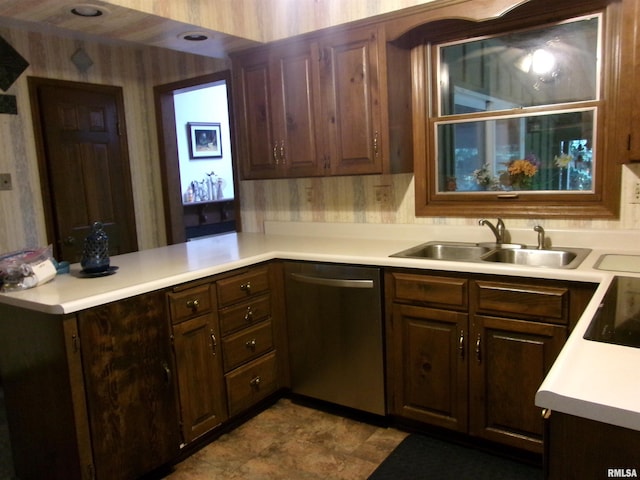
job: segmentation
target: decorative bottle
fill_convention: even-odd
[[[110,266],[110,262],[108,250],[108,236],[104,231],[102,222],[95,222],[92,226],[92,231],[84,240],[83,254],[81,260],[81,265],[85,273],[97,273],[107,271]]]

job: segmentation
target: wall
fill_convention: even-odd
[[[477,225],[478,218],[428,217],[416,217],[414,213],[414,179],[412,173],[380,176],[333,177],[310,179],[244,181],[240,183],[243,231],[263,232],[263,221],[327,222],[442,225]],[[575,219],[542,220],[533,218],[515,218],[506,220],[507,227],[518,228],[527,228],[540,224],[549,229],[594,229],[615,230],[640,229],[640,204],[630,204],[635,183],[640,175],[640,165],[622,166],[621,216],[619,220]],[[391,200],[385,204],[377,201],[374,191],[378,185],[388,185],[391,189]]]
[[[0,31],[0,35],[18,51],[31,65],[5,93],[17,96],[18,115],[0,115],[0,172],[12,174],[13,191],[0,191],[0,253],[16,250],[28,246],[45,245],[46,235],[27,79],[30,76],[122,86],[123,90],[139,247],[145,249],[166,244],[153,90],[153,86],[211,73],[229,68],[225,61],[173,52],[168,50],[116,44],[110,45],[79,41],[74,39],[3,27]],[[70,61],[70,56],[81,46],[95,62],[86,73],[80,73]]]
[[[0,34],[29,61],[30,67],[6,93],[17,96],[19,115],[0,115],[0,172],[12,174],[14,188],[10,191],[0,191],[0,253],[46,243],[46,235],[27,83],[27,75],[51,78],[123,86],[139,243],[141,250],[166,244],[152,86],[215,72],[229,67],[222,61],[164,50],[115,45],[104,45],[14,29],[0,28]],[[452,225],[475,225],[478,219],[442,218],[416,218],[414,214],[413,175],[399,175],[260,181],[244,181],[240,185],[243,230],[262,232],[264,220]],[[640,205],[628,203],[634,183],[640,174],[640,166],[622,167],[621,219],[614,221],[590,220],[546,220],[542,222],[545,227],[558,229],[569,228],[623,230],[640,228]],[[68,59],[78,47],[83,47],[95,63],[86,73],[79,73]],[[376,202],[374,191],[375,185],[391,185],[393,199],[385,206]],[[513,227],[529,227],[536,219],[512,219],[506,223]],[[310,192],[311,202],[306,201]]]
[[[217,177],[223,179],[223,193],[225,199],[234,199],[233,181],[232,148],[230,136],[229,116],[227,100],[227,85],[224,81],[222,84],[196,90],[175,94],[174,99],[176,122],[176,132],[178,144],[178,153],[180,165],[180,176],[183,198],[192,181],[201,181],[207,178],[207,174],[213,171]],[[210,159],[190,159],[189,142],[187,127],[188,122],[203,122],[220,123],[221,145],[222,157]]]

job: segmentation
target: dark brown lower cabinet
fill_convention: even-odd
[[[473,319],[469,365],[470,403],[473,409],[469,431],[474,436],[524,449],[542,453],[543,433],[543,423],[540,409],[534,406],[535,394],[560,351],[567,337],[567,330],[565,326],[533,321],[475,315]]]
[[[174,342],[179,389],[183,441],[187,443],[218,426],[228,418],[224,389],[224,379],[220,360],[218,357],[222,355],[218,340],[219,336],[211,314],[200,316],[183,322],[173,326]]]
[[[81,351],[96,479],[135,479],[174,459],[179,451],[179,431],[169,326],[164,292],[159,291],[131,298],[84,311],[78,314]]]
[[[620,478],[640,478],[640,431],[633,430],[588,419],[553,411],[547,421],[545,477],[550,480],[572,480]]]
[[[398,362],[395,369],[394,387],[391,393],[395,407],[395,413],[408,418],[466,433],[468,426],[468,366],[463,338],[467,329],[468,317],[466,313],[395,303],[393,307],[393,351]]]
[[[169,334],[169,324],[164,292],[153,292],[68,315],[55,315],[0,305],[0,364],[16,474],[19,479],[112,480],[135,479],[174,459],[179,451],[178,415]]]
[[[388,270],[385,275],[387,314],[387,379],[390,414],[457,431],[536,454],[543,453],[543,422],[540,409],[534,405],[535,394],[566,340],[569,330],[584,309],[595,289],[595,285],[567,282],[409,270]]]

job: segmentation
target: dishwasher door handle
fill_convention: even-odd
[[[291,277],[295,280],[304,283],[341,288],[374,288],[374,281],[366,279],[349,279],[329,278],[312,276],[294,273],[291,273]]]

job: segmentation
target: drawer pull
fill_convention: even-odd
[[[251,294],[251,284],[250,282],[246,282],[246,283],[240,285],[240,289],[248,294]]]
[[[251,379],[249,383],[252,388],[258,389],[261,382],[261,377],[259,376],[257,376],[252,379]]]
[[[250,340],[245,343],[246,348],[251,350],[254,351],[255,351],[257,343],[255,338]]]
[[[194,311],[198,309],[200,304],[198,299],[191,299],[193,300],[189,300],[186,302],[186,306],[190,309]]]
[[[248,306],[246,312],[244,316],[244,320],[247,322],[249,322],[253,321],[253,312],[251,306]]]
[[[211,344],[212,354],[215,356],[217,353],[217,339],[212,329],[210,335],[212,343]]]

